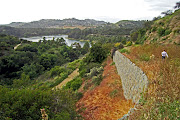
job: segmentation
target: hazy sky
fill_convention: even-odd
[[[34,21],[42,19],[61,19],[70,18],[85,19],[89,18],[91,19],[102,20],[110,22],[116,22],[122,20],[134,20],[151,19],[158,16],[164,11],[171,9],[176,5],[174,4],[180,0],[1,0],[0,3],[0,24],[7,24],[11,22],[27,22]]]

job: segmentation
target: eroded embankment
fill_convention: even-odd
[[[78,101],[77,105],[78,109],[82,109],[85,108],[81,114],[84,118],[86,120],[117,120],[117,119],[122,117],[125,114],[127,114],[130,108],[134,107],[134,105],[131,100],[126,100],[123,94],[123,91],[121,83],[120,77],[117,73],[117,71],[115,65],[111,65],[113,61],[112,60],[109,56],[106,62],[107,65],[104,68],[103,76],[103,80],[100,85],[91,90],[91,89],[86,91],[84,94],[83,98]]]

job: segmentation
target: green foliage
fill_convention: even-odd
[[[102,76],[103,70],[104,70],[102,66],[100,67],[93,67],[90,71],[90,72],[86,74],[87,78],[90,79],[92,78],[92,83],[94,83],[96,85],[100,85],[100,84],[102,80]]]
[[[144,53],[145,54],[143,54],[139,56],[140,58],[140,60],[145,61],[149,61],[150,60],[150,56]]]
[[[54,83],[53,83],[48,87],[53,87],[58,85],[60,83],[65,79],[67,78],[69,74],[68,75],[68,71],[62,71],[64,72],[60,73],[60,76],[56,79]]]
[[[157,27],[153,27],[151,31],[154,32],[157,30]]]
[[[111,98],[113,98],[117,96],[118,90],[116,88],[115,90],[111,91],[109,95],[110,95]]]
[[[133,42],[137,41],[138,37],[138,32],[134,32],[130,35],[131,37],[131,41],[135,41]]]
[[[30,82],[30,78],[28,74],[27,76],[24,72],[23,74],[22,72],[21,77],[22,78],[13,80],[13,86],[12,84],[13,88],[24,88],[29,85]]]
[[[156,116],[162,119],[168,118],[172,120],[173,120],[177,119],[178,113],[179,115],[180,105],[179,103],[180,101],[176,101],[176,100],[172,102],[168,101],[170,102],[163,102],[159,103],[158,108],[159,108],[158,111],[158,116]]]
[[[146,28],[141,28],[143,29],[140,29],[137,31],[131,34],[131,40],[135,42],[137,44],[143,44],[146,39],[145,35],[146,31]]]
[[[50,74],[51,77],[59,75],[61,75],[59,74],[63,72],[66,71],[64,67],[56,66],[52,68],[51,67]]]
[[[50,102],[52,98],[51,95],[51,91],[43,91],[43,92],[40,90],[22,89],[17,89],[11,90],[4,87],[0,87],[0,99],[1,97],[0,104],[1,111],[3,115],[3,116],[7,117],[11,119],[16,119],[20,120],[25,119],[40,119],[41,114],[40,113],[40,108],[44,107],[45,106],[50,106]]]
[[[124,48],[123,44],[119,43],[116,43],[114,46],[115,48],[120,49]]]
[[[55,120],[71,120],[70,113],[67,111],[63,111],[61,112],[57,114],[56,113]]]
[[[65,89],[71,89],[75,91],[79,89],[82,84],[82,78],[81,77],[77,77],[72,80],[73,81],[68,82],[64,88]]]
[[[23,70],[21,72],[25,73],[27,75],[32,79],[38,76],[42,73],[43,73],[44,69],[45,68],[41,65],[37,63],[35,64],[31,63],[30,65],[26,64],[21,68]]]
[[[95,44],[91,47],[89,55],[86,57],[85,61],[89,63],[92,62],[102,63],[102,62],[107,56],[107,51],[105,49],[104,50],[100,44]]]
[[[160,37],[168,35],[171,33],[171,30],[167,29],[163,29],[161,26],[158,30],[158,34]]]
[[[82,53],[83,54],[85,54],[89,51],[90,47],[89,42],[85,42],[85,43],[82,50],[83,50]]]
[[[128,41],[126,44],[126,46],[131,46],[132,45],[132,41]]]
[[[25,45],[19,47],[15,50],[21,51],[25,51],[36,52],[39,50],[37,48],[29,44],[25,44]]]
[[[38,77],[40,75],[46,71],[49,70],[55,66],[58,66],[68,62],[76,60],[81,54],[81,48],[77,50],[75,47],[75,49],[71,47],[65,45],[65,43],[64,39],[50,40],[45,40],[37,42],[30,42],[23,40],[20,41],[18,38],[5,35],[0,35],[0,41],[2,44],[2,48],[4,45],[4,48],[0,49],[0,53],[1,57],[0,62],[0,84],[5,84],[10,85],[12,84],[14,79],[19,79],[22,73],[24,73],[29,76],[31,80]],[[51,76],[58,74],[58,71],[52,70],[51,72]],[[13,47],[20,43],[21,41],[21,45],[15,50],[14,51]],[[74,64],[67,67],[72,67],[74,69],[78,66]]]
[[[123,48],[124,49],[120,49],[121,54],[122,53],[126,53],[129,54],[130,53],[127,49]]]
[[[171,30],[167,29],[165,31],[165,36],[170,34],[171,32]]]
[[[78,99],[77,98],[77,94],[71,90],[69,89],[67,90],[59,90],[53,94],[54,98],[52,102],[52,106],[53,110],[52,108],[53,112],[57,115],[55,115],[55,119],[57,120],[62,118],[63,119],[67,118],[73,120],[77,119],[81,119],[81,117],[77,114],[76,109],[76,103]]]
[[[95,63],[91,62],[93,63],[89,63],[87,64],[86,62],[82,61],[79,67],[79,72],[81,77],[85,77],[87,72],[88,74],[92,68],[96,67],[100,67],[101,65],[99,63]]]
[[[67,69],[68,68],[74,70],[80,65],[80,61],[82,60],[77,59],[79,60],[76,60],[72,62],[68,63]]]
[[[55,64],[57,57],[57,55],[51,54],[42,54],[40,57],[40,63],[45,69],[46,70],[53,67]]]
[[[100,73],[96,76],[93,76],[92,79],[92,83],[94,83],[96,85],[100,85],[101,81],[103,80],[102,73]]]
[[[158,30],[158,35],[161,36],[159,37],[164,36],[165,32],[165,28],[164,30],[161,26]]]
[[[40,109],[45,108],[47,113],[49,117],[49,119],[69,118],[73,120],[74,119],[80,119],[80,117],[77,113],[76,110],[76,106],[75,106],[78,99],[78,98],[77,94],[70,90],[64,90],[54,91],[50,90],[34,89],[28,89],[30,88],[24,89],[11,89],[1,86],[0,87],[0,113],[0,117],[2,120],[7,119],[16,119],[20,120],[29,119],[37,120],[41,119],[41,116]]]
[[[85,75],[90,79],[94,76],[97,76],[98,74],[102,74],[103,70],[103,69],[102,65],[101,67],[92,67],[94,68],[90,69],[90,72]]]
[[[111,66],[116,64],[114,63],[116,62],[113,62],[112,61]]]

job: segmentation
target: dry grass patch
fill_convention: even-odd
[[[180,51],[180,46],[174,45],[164,45],[153,44],[149,45],[145,45],[132,48],[130,54],[125,54],[125,57],[126,56],[136,63],[146,74],[147,75],[150,82],[148,90],[145,94],[142,95],[141,102],[137,109],[130,117],[130,119],[134,120],[139,119],[149,119],[147,120],[153,119],[157,120],[168,119],[175,120],[180,118]],[[166,50],[169,56],[169,58],[162,62],[161,53],[164,49]],[[148,56],[152,55],[156,56],[154,58],[147,61],[146,60],[142,60],[140,56],[144,54]]]

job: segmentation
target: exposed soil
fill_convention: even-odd
[[[14,50],[16,50],[18,46],[22,45],[21,44],[21,43],[17,45],[14,47]]]
[[[69,81],[73,80],[75,77],[79,75],[78,69],[77,69],[71,73],[68,77],[69,78],[67,78],[60,83],[60,84],[56,86],[56,89],[59,89],[66,85]]]
[[[86,91],[84,94],[84,95],[77,103],[78,110],[81,111],[80,113],[83,117],[86,120],[116,120],[119,118],[120,118],[129,111],[129,109],[133,107],[132,101],[128,100],[125,99],[123,95],[123,90],[121,84],[120,76],[117,73],[117,71],[115,65],[112,65],[113,60],[109,57],[108,56],[106,63],[107,64],[104,68],[103,76],[103,80],[100,85],[96,87],[92,90],[91,89]]]

